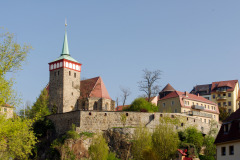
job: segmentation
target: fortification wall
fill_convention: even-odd
[[[210,127],[209,123],[205,123],[196,118],[191,116],[187,116],[179,113],[153,113],[131,112],[122,112],[100,111],[74,111],[70,112],[46,116],[54,122],[56,128],[57,134],[62,134],[71,128],[71,124],[75,124],[77,128],[76,127],[77,132],[97,132],[106,130],[110,128],[117,127],[137,127],[141,125],[145,126],[151,129],[153,129],[159,124],[159,120],[161,117],[168,116],[172,118],[178,117],[181,121],[179,125],[174,127],[179,130],[191,126],[196,126],[198,130],[199,130],[206,134],[208,133]],[[126,117],[126,120],[124,124],[123,117]],[[217,126],[220,128],[220,125]]]
[[[55,128],[58,135],[62,134],[69,130],[69,128],[70,130],[73,123],[74,125],[75,123],[76,127],[80,127],[80,111],[78,110],[76,111],[68,112],[64,113],[60,113],[47,116],[45,117],[47,118],[51,120],[52,120],[55,125]]]

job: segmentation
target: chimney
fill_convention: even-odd
[[[189,94],[186,90],[185,93],[186,97],[188,97],[188,93]]]
[[[199,98],[199,93],[197,95]]]

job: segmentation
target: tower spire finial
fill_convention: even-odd
[[[62,55],[70,55],[69,52],[68,46],[67,35],[67,29],[66,31],[67,24],[67,20],[65,17],[65,33],[63,45],[62,52],[61,56]]]

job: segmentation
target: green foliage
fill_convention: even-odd
[[[143,160],[145,157],[146,156],[148,156],[147,154],[150,153],[147,151],[151,150],[152,144],[151,134],[150,133],[147,128],[141,126],[134,131],[133,140],[134,138],[132,147],[131,152],[134,158],[134,159]],[[146,155],[144,156],[143,154],[145,154]]]
[[[227,112],[227,107],[219,107],[219,112],[220,112],[219,116],[219,120],[222,121],[223,121],[231,115]]]
[[[47,136],[47,131],[50,130],[53,132],[55,132],[55,127],[52,121],[46,118],[42,119],[40,119],[33,123],[33,129],[35,134],[38,138],[42,138]]]
[[[127,117],[124,113],[122,113],[120,118],[121,120],[121,122],[125,128]]]
[[[5,117],[1,115],[0,116],[0,159],[11,159],[9,158],[16,159],[28,159],[28,156],[31,155],[31,152],[33,148],[37,141],[36,137],[35,136],[31,127],[33,121],[28,119],[21,119],[17,117],[18,118],[12,119],[5,119]]]
[[[14,72],[20,69],[21,69],[22,64],[25,60],[28,53],[31,49],[31,46],[27,45],[22,45],[18,44],[14,38],[14,34],[12,34],[8,32],[3,32],[5,33],[0,33],[0,84],[0,105],[6,104],[7,103],[14,106],[19,101],[16,97],[16,94],[12,87],[14,82],[13,78],[7,79],[6,77],[6,73],[9,72]]]
[[[208,135],[206,136],[205,136],[204,140],[203,145],[206,147],[204,151],[205,159],[207,158],[210,159],[214,159],[214,157],[216,154],[216,147],[214,143],[215,139],[215,138]]]
[[[147,128],[145,128],[141,127],[136,129],[133,138],[132,154],[135,160],[136,159],[143,160],[147,159],[156,160],[167,160],[175,157],[175,154],[178,148],[179,140],[177,132],[174,130],[174,126],[178,124],[179,124],[179,120],[176,118],[164,117],[160,119],[160,123],[153,132],[154,133],[150,134]]]
[[[50,114],[48,106],[49,102],[49,98],[48,93],[46,89],[43,89],[41,92],[41,93],[32,107],[29,112],[30,112],[29,114],[30,118],[34,118],[38,116],[40,118],[44,117],[45,116]]]
[[[93,139],[91,146],[89,148],[89,153],[91,157],[92,160],[106,160],[108,157],[108,151],[109,149],[105,139],[104,138],[101,134],[97,134]]]
[[[166,160],[170,159],[174,157],[179,144],[179,140],[177,132],[174,130],[175,124],[176,126],[179,122],[180,121],[176,118],[164,117],[160,119],[160,123],[157,127],[153,133],[152,137],[153,151],[155,152],[157,159],[162,160]]]
[[[76,127],[75,124],[72,124],[72,126],[70,130],[66,132],[66,137],[67,139],[71,139],[75,140],[81,137],[80,136],[76,131]]]
[[[150,112],[156,112],[158,111],[158,107],[150,102],[149,102],[144,98],[138,98],[134,100],[130,106],[130,107],[122,109],[125,111],[135,111]]]
[[[107,160],[121,160],[117,158],[116,159],[116,154],[112,152],[109,152]]]
[[[82,132],[78,135],[82,136],[91,137],[93,137],[94,133],[90,132]]]
[[[188,143],[194,144],[196,148],[197,152],[198,153],[199,153],[203,144],[203,140],[204,140],[202,133],[199,131],[194,127],[189,127],[183,132],[185,132],[184,135],[186,136],[184,140],[183,141],[183,142]]]

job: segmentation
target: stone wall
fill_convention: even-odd
[[[145,126],[151,129],[153,129],[159,124],[159,120],[161,117],[168,116],[173,118],[178,117],[181,119],[181,123],[175,129],[183,129],[189,126],[195,126],[201,131],[205,134],[207,134],[209,130],[209,124],[202,122],[198,119],[191,116],[187,116],[179,113],[153,113],[131,112],[122,112],[100,111],[74,111],[62,114],[57,114],[48,116],[54,123],[58,134],[61,134],[67,131],[70,127],[72,123],[76,125],[77,132],[95,132],[104,131],[110,128],[117,127],[137,127],[141,125]],[[127,119],[124,123],[124,116]]]
[[[56,131],[58,135],[64,134],[64,133],[70,129],[71,129],[72,124],[74,124],[77,126],[75,127],[80,127],[80,112],[82,111],[73,111],[71,112],[63,113],[48,115],[50,116],[45,116],[49,119],[52,120],[55,126]]]

